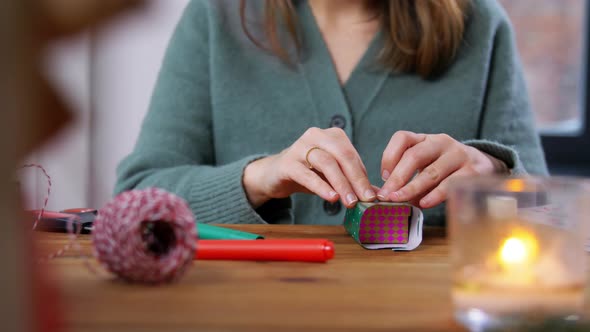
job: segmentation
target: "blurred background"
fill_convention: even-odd
[[[57,42],[48,51],[44,66],[51,79],[76,115],[75,123],[33,154],[28,161],[42,164],[53,178],[52,193],[48,208],[55,210],[77,207],[100,207],[110,198],[115,180],[115,169],[119,161],[132,149],[149,102],[151,93],[168,40],[188,0],[148,0],[141,9],[120,17],[105,28],[97,29]],[[588,102],[588,0],[500,0],[513,21],[538,127],[543,139],[544,148],[553,174],[590,175],[590,144]],[[27,198],[27,208],[40,208],[47,183],[40,173],[31,169],[21,171],[19,175]]]
[[[43,165],[52,177],[53,183],[48,209],[61,210],[71,207],[101,207],[111,196],[115,181],[115,170],[119,161],[132,150],[143,118],[148,107],[151,94],[168,41],[179,18],[189,0],[150,0],[144,2],[142,7],[118,17],[107,25],[54,43],[48,51],[44,65],[49,77],[76,115],[74,121],[43,147],[34,153],[28,161]],[[42,173],[34,169],[26,169],[19,172],[19,178],[27,200],[26,207],[32,209],[41,207],[47,185]]]

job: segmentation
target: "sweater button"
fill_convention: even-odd
[[[336,128],[344,129],[346,126],[346,119],[341,115],[334,115],[331,119],[330,123],[330,127],[338,127]]]
[[[323,206],[325,213],[331,216],[335,215],[339,213],[342,207],[342,206],[339,200],[333,203],[328,201],[324,201]]]

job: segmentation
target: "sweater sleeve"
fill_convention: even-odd
[[[535,128],[527,91],[511,25],[504,13],[503,18],[496,28],[486,90],[477,138],[462,143],[472,146],[505,162],[515,175],[530,174],[547,175],[547,168],[539,137]]]
[[[247,164],[263,156],[253,155],[222,165],[216,165],[212,127],[209,67],[209,29],[210,5],[207,1],[193,0],[188,5],[169,43],[152,97],[148,112],[143,122],[140,134],[133,152],[118,165],[115,193],[148,187],[158,187],[175,193],[188,202],[199,223],[251,223],[286,222],[271,220],[277,218],[290,218],[290,200],[272,201],[270,205],[277,206],[281,213],[274,211],[265,221],[265,205],[258,212],[252,208],[247,199],[242,182],[243,171]]]

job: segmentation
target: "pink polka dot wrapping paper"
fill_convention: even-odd
[[[387,206],[375,205],[367,208],[363,213],[359,227],[359,241],[363,243],[379,243],[404,244],[408,242],[409,230],[409,219],[411,216],[411,207],[407,206]]]
[[[409,204],[399,203],[378,202],[370,203],[362,202],[357,204],[354,208],[347,210],[344,223],[345,228],[358,243],[365,248],[370,249],[382,249],[387,248],[395,250],[413,250],[419,245],[422,239],[422,230],[423,216],[421,210]]]

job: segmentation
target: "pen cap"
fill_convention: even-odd
[[[247,260],[270,261],[293,261],[316,262],[324,262],[334,257],[334,243],[325,239],[267,239],[256,241],[230,240],[199,240],[195,257],[197,259],[224,260]]]

